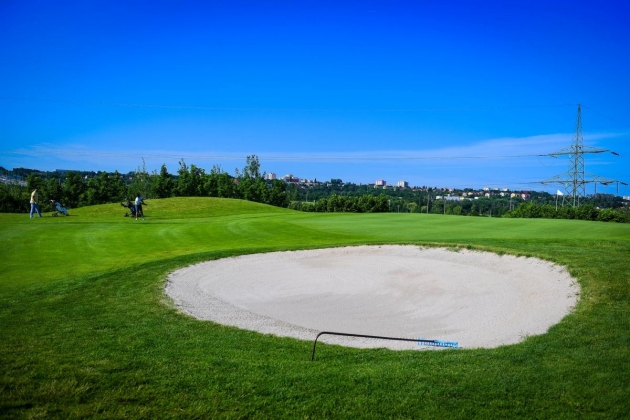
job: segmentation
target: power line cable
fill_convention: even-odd
[[[397,156],[387,157],[371,156],[373,157],[357,156],[269,156],[261,155],[260,158],[269,161],[410,161],[433,160],[471,160],[546,157],[554,157],[549,154],[525,154],[521,155],[498,155],[476,156],[439,156],[407,157]],[[20,151],[2,151],[0,153],[5,154],[35,156],[74,156],[97,157],[122,158],[143,158],[189,159],[212,160],[244,159],[243,156],[232,155],[176,154],[119,153],[93,152],[76,152],[44,150],[40,151],[30,151],[22,150]]]
[[[221,107],[186,105],[162,104],[151,104],[118,102],[96,101],[85,101],[61,99],[37,98],[13,97],[0,96],[2,100],[58,103],[62,103],[78,105],[145,108],[170,109],[184,109],[218,111],[313,111],[378,112],[431,112],[464,111],[489,110],[514,109],[541,108],[546,108],[575,106],[575,104],[522,105],[475,106],[453,107],[434,107],[412,108],[271,108],[249,107]]]
[[[593,112],[616,123],[621,125],[622,127],[626,128],[630,128],[630,125],[626,124],[623,123],[617,120],[603,114],[591,108],[584,105],[582,105],[582,107],[588,109]]]

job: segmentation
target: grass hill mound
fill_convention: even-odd
[[[176,197],[164,199],[145,199],[146,204],[143,208],[148,220],[173,219],[183,219],[230,216],[253,214],[266,214],[291,213],[295,211],[269,205],[238,199],[207,197]],[[68,209],[69,216],[67,220],[80,221],[95,221],[116,218],[122,218],[130,211],[118,203],[105,204]],[[5,214],[0,216],[0,220],[7,218],[14,220],[30,219],[24,214]],[[51,212],[43,213],[45,218],[51,217]]]

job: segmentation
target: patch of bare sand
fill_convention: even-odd
[[[166,293],[182,311],[200,319],[270,334],[313,340],[319,331],[329,331],[394,337],[439,339],[458,342],[461,348],[489,348],[521,342],[526,336],[542,334],[568,314],[576,304],[580,288],[562,267],[537,259],[463,250],[455,251],[439,248],[422,248],[415,246],[358,246],[314,250],[267,253],[235,257],[201,263],[175,271],[167,277]],[[330,336],[322,336],[321,341],[355,347],[402,349],[420,348],[416,343]]]

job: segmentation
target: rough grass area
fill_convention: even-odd
[[[72,210],[68,218],[29,219],[27,215],[0,215],[0,243],[4,244],[0,271],[0,418],[453,418],[623,418],[627,413],[627,397],[630,393],[630,225],[559,220],[499,219],[413,214],[315,214],[301,213],[235,200],[182,198],[149,201],[146,222],[123,217],[124,209],[117,204]],[[200,261],[253,252],[378,243],[410,243],[468,248],[539,257],[566,265],[583,290],[576,310],[544,335],[526,338],[521,344],[486,350],[405,351],[365,350],[318,344],[316,362],[310,362],[311,342],[263,335],[195,320],[176,311],[162,292],[166,274],[180,267]]]

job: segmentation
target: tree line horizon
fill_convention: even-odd
[[[181,158],[177,174],[170,174],[163,163],[159,172],[148,173],[144,164],[126,178],[116,170],[112,173],[102,172],[86,180],[82,175],[90,171],[47,172],[18,168],[22,176],[26,175],[26,187],[12,183],[0,185],[0,212],[11,213],[28,213],[28,199],[32,190],[37,187],[42,197],[42,211],[52,211],[50,200],[58,201],[68,208],[122,202],[139,194],[146,199],[195,196],[242,199],[280,207],[309,212],[398,212],[497,217],[535,217],[614,221],[630,221],[628,211],[622,198],[609,194],[596,194],[585,198],[578,209],[584,207],[580,213],[567,206],[557,206],[557,197],[545,192],[530,191],[532,199],[524,200],[519,197],[480,197],[474,200],[451,201],[436,198],[438,192],[446,189],[425,187],[421,190],[408,188],[392,190],[377,189],[365,184],[344,183],[339,178],[316,185],[292,184],[279,179],[269,180],[261,169],[259,158],[255,155],[248,155],[243,170],[235,169],[235,175],[231,175],[215,164],[209,172],[193,164],[189,165]]]

